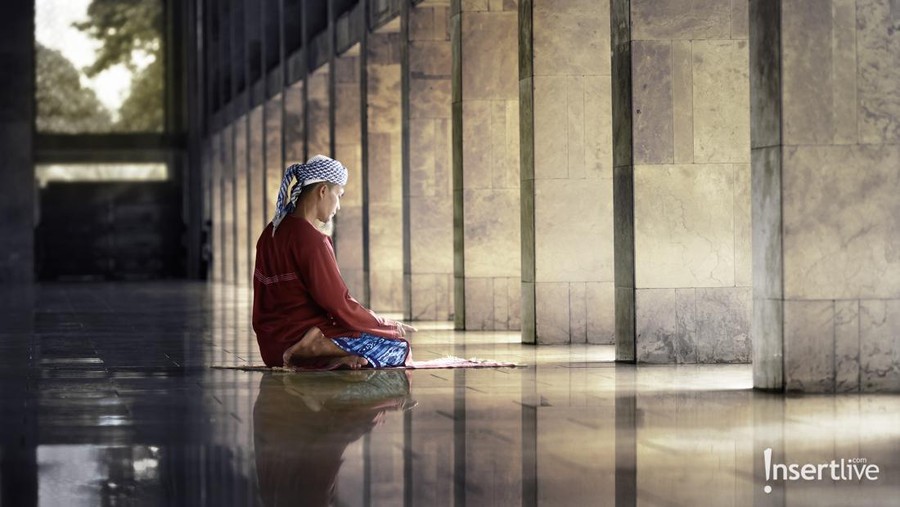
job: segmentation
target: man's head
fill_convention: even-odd
[[[297,202],[302,193],[316,198],[317,215],[321,221],[327,222],[340,207],[339,202],[348,178],[348,171],[341,163],[323,155],[316,155],[308,160],[305,164],[294,164],[287,168],[280,187],[276,205],[275,215],[273,219],[273,234],[284,217],[296,209]],[[291,189],[291,183],[297,180]],[[321,215],[318,208],[321,204]]]

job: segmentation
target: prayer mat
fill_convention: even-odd
[[[376,369],[383,370],[422,369],[443,369],[466,368],[496,368],[500,367],[509,368],[523,367],[527,365],[510,362],[506,362],[482,359],[475,357],[466,359],[453,356],[446,356],[441,358],[422,361],[411,361],[408,365],[396,367],[374,368],[364,368],[348,371],[363,371]],[[212,369],[228,369],[246,371],[272,371],[295,372],[318,371],[327,371],[327,368],[298,368],[270,367],[259,365],[234,366],[226,365],[212,365]]]

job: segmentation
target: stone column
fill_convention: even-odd
[[[454,306],[456,328],[463,329],[515,330],[520,328],[521,275],[518,71],[517,66],[517,0],[483,1],[455,1],[451,4],[452,84],[452,124],[454,228]]]
[[[248,150],[247,135],[250,115],[244,115],[236,120],[234,127],[234,144],[235,196],[233,203],[235,215],[236,271],[236,281],[238,285],[250,285],[251,273],[249,259],[251,254],[249,238],[249,183]]]
[[[221,198],[222,222],[222,234],[223,254],[221,259],[223,266],[223,282],[230,284],[236,283],[236,250],[235,235],[234,162],[234,123],[226,126],[222,131],[222,151],[221,155],[222,165],[222,194]]]
[[[266,131],[264,121],[263,106],[257,106],[251,110],[248,116],[249,125],[248,176],[247,195],[249,211],[249,219],[247,235],[249,257],[248,258],[248,266],[251,282],[255,266],[255,252],[256,242],[269,219],[268,210],[264,209],[266,198],[263,191],[265,174],[265,139]]]
[[[306,85],[308,90],[306,107],[308,116],[308,152],[310,157],[320,154],[331,156],[331,141],[329,107],[330,107],[329,84],[330,64],[325,64],[312,72],[308,77]]]
[[[900,48],[897,44],[900,16],[896,2],[864,0],[769,2],[750,2],[753,213],[753,350],[754,384],[757,388],[811,392],[900,392],[900,202]]]
[[[285,169],[282,157],[282,144],[284,135],[282,131],[283,111],[281,101],[283,97],[279,94],[265,102],[265,170],[264,187],[263,226],[267,225],[274,214],[276,200]]]
[[[614,302],[611,90],[609,48],[609,4],[607,0],[522,0],[519,7],[521,144],[523,297],[522,317],[523,343],[614,343]]]
[[[370,306],[377,312],[404,313],[403,288],[403,240],[401,162],[401,80],[399,22],[396,27],[388,25],[379,32],[369,34],[367,42],[367,72],[368,170],[369,228]]]
[[[614,166],[615,180],[617,359],[669,363],[750,362],[749,108],[747,3],[728,0],[612,0]]]
[[[345,53],[335,58],[335,92],[334,99],[335,121],[335,158],[343,163],[348,170],[348,181],[341,204],[341,210],[336,217],[334,238],[338,263],[345,281],[352,296],[363,302],[365,291],[364,280],[362,218],[362,204],[363,184],[361,166],[362,162],[360,92],[360,78],[359,45],[355,45]]]
[[[408,132],[407,157],[409,164],[409,185],[407,198],[409,214],[409,286],[411,291],[409,317],[415,320],[451,320],[453,316],[453,225],[451,128],[452,124],[451,87],[452,53],[449,30],[449,2],[429,1],[409,9],[407,44],[408,62],[406,69],[408,106],[403,121]]]
[[[0,22],[4,35],[0,44],[0,64],[5,70],[0,78],[0,151],[3,155],[3,168],[0,172],[0,282],[31,282],[34,276],[35,185],[33,151],[35,68],[33,44],[34,34],[34,1],[12,2],[4,7],[4,16]]]
[[[212,132],[209,137],[210,147],[209,151],[210,179],[210,200],[211,232],[212,262],[211,279],[215,282],[222,282],[224,278],[223,257],[224,253],[223,230],[222,222],[223,218],[222,211],[222,185],[221,134],[217,132]]]

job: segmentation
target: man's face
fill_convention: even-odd
[[[340,208],[340,202],[341,198],[344,193],[344,187],[340,185],[324,185],[325,191],[323,199],[320,200],[319,214],[318,219],[323,222],[327,222],[332,219]]]

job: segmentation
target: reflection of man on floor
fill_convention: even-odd
[[[254,407],[254,437],[256,465],[260,495],[265,505],[331,505],[334,499],[337,474],[343,461],[342,456],[347,446],[374,428],[388,411],[412,408],[416,404],[409,397],[408,372],[401,370],[369,370],[357,372],[330,372],[295,374],[264,374],[260,382],[259,394]]]

